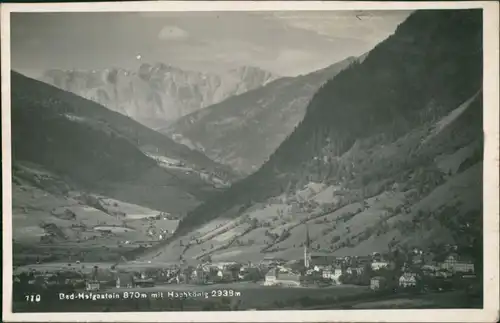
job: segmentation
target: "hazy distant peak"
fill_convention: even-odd
[[[106,69],[81,71],[71,70],[59,70],[55,69],[46,71],[40,80],[99,103],[111,109],[129,116],[151,127],[155,128],[185,115],[233,96],[261,87],[277,77],[271,73],[254,66],[244,66],[221,72],[206,72],[186,70],[163,62],[144,62],[136,70],[111,67]]]
[[[180,69],[172,65],[161,62],[157,62],[159,63],[155,63],[152,67],[151,66],[152,70],[166,72],[176,70],[180,70]]]

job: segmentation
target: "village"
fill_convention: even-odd
[[[206,285],[219,286],[242,283],[251,284],[264,288],[305,288],[314,289],[346,285],[361,286],[368,290],[398,292],[416,291],[420,293],[470,289],[479,284],[473,259],[461,255],[457,246],[443,246],[443,252],[438,256],[429,251],[415,248],[405,253],[398,250],[390,253],[374,253],[364,256],[336,256],[332,254],[311,252],[307,233],[303,258],[289,261],[272,257],[265,257],[259,263],[219,262],[212,262],[209,256],[204,262],[194,265],[183,260],[175,264],[148,264],[143,267],[136,263],[138,269],[127,268],[127,264],[116,264],[106,267],[86,266],[78,261],[74,264],[68,262],[68,267],[63,270],[47,271],[33,269],[14,274],[14,293],[21,297],[26,293],[41,292],[56,294],[57,292],[138,290],[156,287],[177,285],[189,287]],[[333,287],[332,294],[336,293]]]

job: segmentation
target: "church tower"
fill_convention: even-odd
[[[308,226],[306,223],[306,240],[304,246],[304,266],[306,269],[309,268],[310,264],[310,258],[311,260],[310,251],[310,240]]]

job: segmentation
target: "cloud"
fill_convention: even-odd
[[[263,61],[272,60],[276,58],[276,54],[268,49],[253,43],[241,40],[225,39],[220,40],[212,39],[208,39],[203,42],[194,43],[182,41],[176,43],[176,46],[170,46],[163,51],[163,57],[168,59],[172,64],[189,69],[199,69],[203,70],[207,69],[217,68],[225,66],[225,69],[246,65],[252,65],[259,64]]]
[[[186,31],[176,26],[169,26],[167,25],[162,28],[158,35],[158,38],[162,40],[169,40],[184,39],[188,37],[189,37],[189,33]]]
[[[400,11],[373,11],[357,17],[360,12],[348,11],[267,11],[253,12],[150,12],[128,13],[16,13],[12,18],[11,32],[13,67],[26,70],[40,70],[48,68],[63,68],[98,69],[113,66],[136,68],[138,61],[135,56],[140,52],[142,59],[151,62],[163,62],[192,70],[225,69],[243,65],[251,65],[260,67],[282,75],[294,75],[318,69],[350,56],[363,54],[392,33],[407,14]],[[113,40],[113,46],[107,46]]]
[[[309,12],[297,14],[292,12],[281,12],[273,14],[273,18],[281,22],[287,29],[294,28],[311,31],[321,36],[332,39],[341,38],[354,38],[371,44],[379,42],[389,34],[395,30],[396,26],[404,20],[411,12],[407,11],[371,11],[332,11],[330,12]]]

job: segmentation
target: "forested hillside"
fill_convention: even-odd
[[[245,174],[253,173],[262,165],[304,117],[307,106],[311,98],[321,85],[329,79],[360,58],[350,57],[320,70],[302,76],[280,78],[261,87],[236,96],[231,97],[219,103],[182,117],[165,130],[177,141],[199,150],[217,162],[229,165],[234,169]]]
[[[322,86],[312,99],[302,122],[257,172],[197,208],[182,221],[177,234],[181,236],[202,224],[220,217],[238,217],[261,203],[267,204],[269,198],[296,193],[312,182],[338,186],[346,191],[344,198],[327,204],[331,211],[358,200],[362,201],[396,187],[400,191],[417,190],[413,199],[406,207],[437,198],[430,195],[445,191],[447,185],[455,185],[466,178],[475,183],[464,193],[462,203],[470,197],[472,214],[480,214],[481,179],[482,137],[482,20],[481,10],[426,10],[416,12],[397,28],[395,33],[372,50],[363,62],[353,64]],[[423,212],[438,219],[443,207]]]
[[[215,163],[203,154],[176,143],[169,138],[140,124],[132,119],[116,112],[111,111],[96,103],[39,81],[28,78],[16,72],[12,72],[12,85],[13,111],[21,113],[27,109],[33,109],[33,113],[47,114],[41,120],[49,120],[55,116],[65,116],[65,120],[71,117],[73,122],[82,120],[89,127],[93,124],[97,129],[105,128],[115,134],[119,134],[121,138],[127,140],[137,147],[144,151],[164,154],[171,158],[177,159],[194,168],[203,168],[217,173],[228,178],[233,174],[229,167]],[[60,136],[65,134],[61,131]],[[95,144],[89,140],[88,143]]]
[[[231,178],[232,173],[229,168],[219,165],[200,153],[174,142],[169,138],[146,127],[129,118],[107,109],[91,101],[13,72],[12,77],[12,148],[14,175],[18,165],[27,162],[35,164],[66,179],[79,188],[165,211],[178,212],[185,212],[217,190],[212,182],[205,179],[203,172],[207,175],[218,176],[224,180]],[[171,167],[160,163],[155,156],[172,160],[183,167]]]

